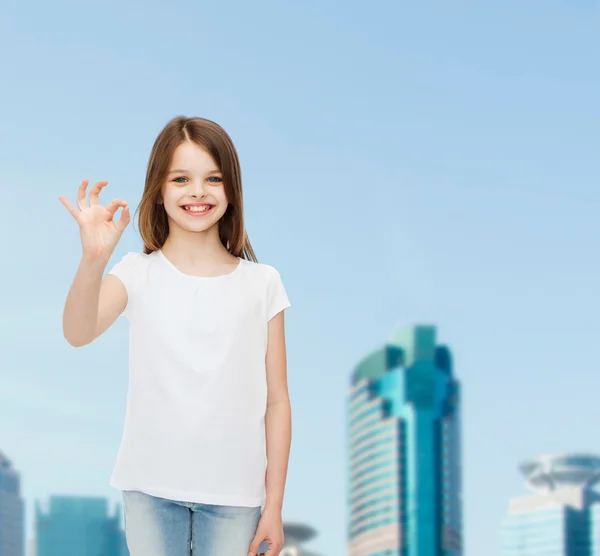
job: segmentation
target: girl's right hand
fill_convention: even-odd
[[[99,192],[109,183],[105,181],[97,182],[90,191],[89,200],[89,206],[86,200],[86,190],[90,180],[84,179],[79,187],[77,199],[78,210],[63,195],[58,198],[79,224],[83,252],[83,256],[95,260],[108,261],[122,234],[130,220],[129,208],[125,201],[116,199],[106,206],[100,205]],[[121,215],[117,221],[112,220],[119,207],[123,208]]]

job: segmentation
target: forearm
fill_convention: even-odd
[[[289,397],[267,406],[265,418],[267,450],[266,499],[265,509],[270,508],[282,509],[291,443],[291,407]]]
[[[91,260],[84,257],[80,263],[66,300],[63,315],[63,328],[64,336],[71,345],[81,346],[91,342],[95,338],[98,312],[100,289],[107,261],[101,260]]]

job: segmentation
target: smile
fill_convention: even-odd
[[[200,216],[205,215],[211,211],[214,207],[214,205],[208,204],[201,204],[199,205],[181,205],[180,208],[190,215],[196,216]]]

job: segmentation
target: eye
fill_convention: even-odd
[[[178,177],[171,180],[174,181],[176,183],[183,183],[185,182],[177,181],[178,180],[187,180],[187,178],[183,177]]]
[[[214,182],[212,183],[217,183],[222,182],[222,178],[221,178],[217,176],[213,176],[210,178],[208,179],[214,179],[218,180],[218,182]]]

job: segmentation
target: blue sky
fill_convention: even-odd
[[[73,199],[81,178],[110,180],[104,198],[123,197],[134,207],[140,199],[148,154],[157,133],[173,115],[199,115],[218,121],[233,137],[242,161],[248,232],[260,259],[279,268],[294,307],[287,313],[290,386],[294,411],[294,436],[285,510],[286,519],[308,522],[321,530],[312,547],[330,556],[345,554],[345,400],[350,370],[363,355],[383,343],[396,324],[435,323],[440,341],[451,346],[464,393],[464,486],[466,555],[498,554],[498,529],[509,498],[524,490],[516,467],[522,459],[544,452],[579,450],[600,453],[597,358],[600,268],[597,257],[600,199],[598,155],[600,148],[599,4],[545,0],[488,2],[284,2],[132,2],[75,3],[59,1],[8,4],[0,21],[0,49],[5,53],[0,88],[0,185],[5,207],[0,335],[0,446],[21,470],[27,502],[56,493],[104,495],[120,500],[107,483],[120,438],[126,391],[127,324],[122,320],[93,346],[75,350],[61,338],[61,311],[81,251],[76,225],[56,198],[63,193]],[[129,227],[113,258],[141,247],[135,227]]]

